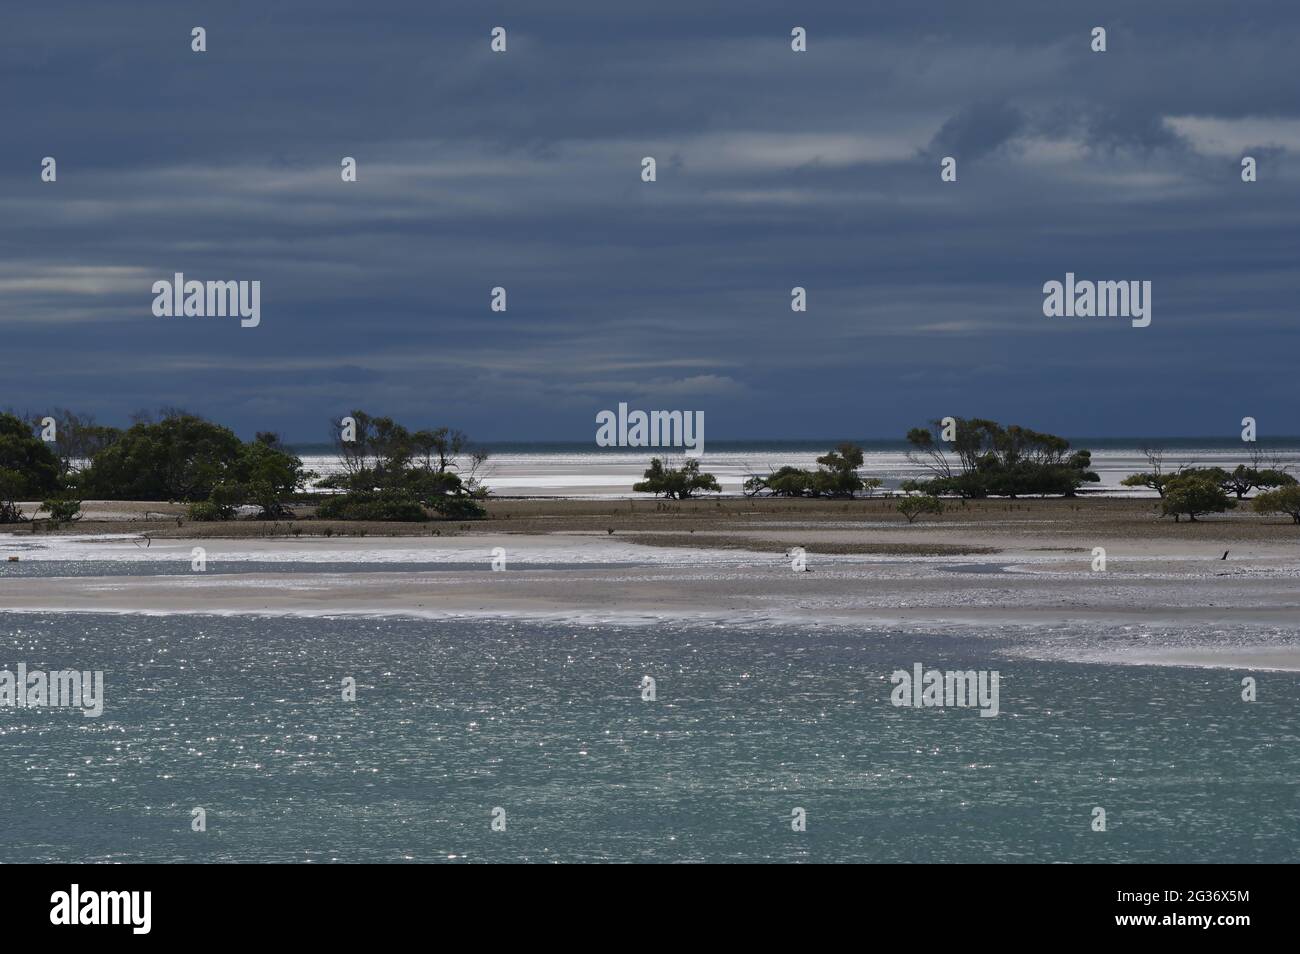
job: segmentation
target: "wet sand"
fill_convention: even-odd
[[[1253,515],[1247,505],[1191,523],[1159,517],[1156,499],[1099,498],[948,501],[941,516],[926,515],[910,526],[897,511],[897,499],[877,497],[848,500],[709,497],[682,502],[643,497],[634,499],[601,500],[490,498],[485,520],[406,523],[324,521],[313,519],[314,505],[306,503],[292,507],[299,519],[275,521],[241,520],[202,523],[187,520],[184,505],[161,502],[83,501],[85,519],[56,531],[66,534],[123,533],[149,534],[153,538],[401,537],[563,533],[644,534],[642,542],[655,542],[653,535],[704,535],[715,539],[706,544],[685,540],[685,545],[715,545],[717,540],[736,537],[774,547],[792,538],[844,546],[915,545],[1046,548],[1164,541],[1179,546],[1273,542],[1300,552],[1300,527],[1283,515]],[[8,532],[27,535],[32,525],[23,524]],[[51,531],[43,519],[36,527],[38,537]],[[37,506],[29,502],[21,506],[30,514]]]
[[[1240,513],[1191,525],[1154,520],[1149,505],[1135,501],[1022,501],[970,504],[929,523],[906,524],[881,501],[735,501],[663,502],[493,501],[493,519],[472,524],[419,525],[420,536],[322,536],[309,520],[277,525],[300,531],[267,536],[273,525],[249,521],[223,525],[139,523],[116,536],[84,533],[92,524],[83,521],[72,533],[0,535],[0,553],[24,560],[98,561],[139,567],[139,574],[30,577],[0,574],[0,611],[343,615],[510,616],[631,624],[669,619],[926,628],[1079,632],[1077,657],[1151,664],[1300,669],[1300,650],[1277,633],[1300,632],[1300,531],[1288,522]],[[175,561],[188,567],[193,546],[203,546],[210,567],[239,562],[296,564],[254,572],[153,575],[146,564]],[[1095,645],[1089,634],[1134,628],[1169,630],[1153,637]],[[455,565],[454,569],[403,568],[403,572],[346,572],[346,563]],[[788,550],[803,547],[809,572],[794,572]],[[1092,570],[1095,546],[1106,547],[1106,571]],[[504,573],[490,570],[497,546],[507,555]],[[230,532],[229,537],[180,535],[195,529]],[[1182,643],[1186,633],[1201,633],[1197,646]],[[1214,629],[1231,630],[1232,638],[1215,641]],[[1052,652],[1071,649],[1056,639]]]

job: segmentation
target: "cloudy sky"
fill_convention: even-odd
[[[184,406],[237,428],[277,430],[294,440],[326,440],[329,418],[356,406],[420,425],[454,424],[485,440],[593,439],[595,412],[624,400],[639,408],[704,410],[709,437],[900,437],[907,427],[944,414],[988,416],[1072,435],[1236,435],[1243,415],[1258,417],[1262,435],[1297,434],[1300,270],[1300,6],[1292,2],[836,2],[373,2],[41,2],[0,11],[0,405],[29,411],[64,405],[118,424],[139,407]],[[1139,330],[1120,320],[1044,318],[1042,284],[1070,271],[1083,278],[1153,282],[1153,323]],[[151,285],[181,270],[189,278],[262,282],[262,323],[153,317]],[[489,310],[491,287],[508,288],[508,313]],[[1257,157],[1259,182],[1241,182],[1241,156]],[[940,182],[939,160],[957,157],[958,182]],[[790,51],[791,27],[808,29],[808,53]],[[359,182],[341,182],[341,157],[358,159]],[[808,312],[790,311],[792,286],[808,288]],[[508,53],[489,50],[492,27],[508,29]],[[658,182],[641,182],[641,157],[657,157]],[[58,182],[40,182],[42,157],[57,158]],[[1092,27],[1107,27],[1107,53],[1090,51]],[[191,27],[206,27],[208,52],[191,52]]]

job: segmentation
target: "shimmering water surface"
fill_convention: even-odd
[[[597,448],[590,442],[532,444],[506,443],[488,444],[492,456],[479,474],[494,491],[501,495],[618,497],[634,496],[631,485],[642,478],[651,449]],[[1072,439],[1072,447],[1091,450],[1093,468],[1100,480],[1085,489],[1120,496],[1154,496],[1154,491],[1123,487],[1120,482],[1125,476],[1150,469],[1142,447],[1162,448],[1165,470],[1175,470],[1180,466],[1233,466],[1249,462],[1249,450],[1235,434],[1210,438],[1097,439],[1084,437]],[[704,469],[716,476],[725,493],[740,493],[746,477],[785,466],[816,468],[816,458],[845,437],[797,441],[706,441],[702,462]],[[926,468],[908,457],[909,446],[903,440],[856,440],[864,451],[863,474],[882,479],[884,488],[895,489],[903,479],[928,477]],[[1300,438],[1271,436],[1259,445],[1267,461],[1294,468],[1300,464]],[[323,474],[338,472],[339,464],[333,449],[323,445],[300,445],[296,449],[310,470]]]
[[[1294,862],[1300,855],[1300,674],[1259,672],[1259,701],[1241,702],[1240,672],[1032,661],[1000,654],[997,638],[823,628],[689,626],[589,627],[524,622],[5,614],[0,617],[0,667],[103,669],[107,707],[99,720],[68,710],[0,709],[0,861],[855,861]],[[894,708],[888,674],[917,662],[940,669],[998,669],[1002,715],[982,719],[976,710]],[[191,808],[207,809],[208,832],[190,831]],[[1090,831],[1093,807],[1106,808],[1109,831]],[[808,810],[807,832],[790,830],[793,807]],[[359,683],[356,703],[340,700],[345,675]],[[489,830],[494,807],[506,809],[507,831]],[[657,701],[641,700],[644,675],[657,680]]]

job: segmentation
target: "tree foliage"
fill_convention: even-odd
[[[25,479],[24,475],[15,470],[7,468],[0,468],[0,524],[9,524],[21,522],[24,518],[24,513],[17,503],[26,495],[21,492]]]
[[[1296,484],[1296,479],[1284,471],[1271,468],[1261,469],[1243,464],[1237,466],[1233,471],[1226,473],[1222,485],[1225,490],[1234,494],[1238,500],[1244,499],[1251,490],[1290,486]]]
[[[424,522],[429,519],[428,512],[419,501],[406,494],[391,490],[378,491],[356,490],[327,499],[317,509],[317,518],[357,521],[379,521]]]
[[[695,458],[687,458],[679,468],[667,467],[662,458],[653,458],[641,481],[633,485],[634,492],[656,494],[672,499],[685,500],[706,491],[719,492],[721,488],[713,474],[700,472],[700,461]]]
[[[41,498],[57,490],[60,484],[60,467],[58,458],[48,444],[35,436],[29,424],[13,414],[0,413],[0,470],[9,471],[6,490],[13,496],[8,499]]]
[[[83,497],[93,499],[160,500],[193,502],[207,499],[218,484],[232,479],[241,454],[242,443],[232,430],[190,414],[180,413],[155,422],[139,421],[94,455],[88,468],[78,476]]]
[[[68,523],[73,523],[81,518],[81,501],[70,497],[61,496],[43,500],[42,507],[49,515],[49,520],[56,528]]]
[[[301,460],[283,447],[277,435],[270,433],[259,433],[253,441],[242,446],[239,458],[234,468],[234,484],[239,489],[240,503],[255,504],[259,508],[258,519],[279,519],[291,515],[285,503],[315,474],[304,470]]]
[[[904,516],[909,524],[913,523],[920,515],[927,513],[938,515],[944,513],[944,506],[939,498],[931,495],[917,495],[905,497],[897,503],[897,511]]]
[[[487,515],[479,501],[489,493],[479,479],[479,470],[489,457],[486,451],[473,448],[468,437],[461,431],[445,427],[412,431],[388,417],[371,415],[361,410],[350,411],[352,440],[344,438],[348,429],[342,419],[334,422],[334,439],[341,471],[320,483],[322,487],[343,490],[344,494],[321,503],[316,515],[333,519],[422,521],[429,519],[428,509],[448,519],[476,519]]]
[[[91,456],[89,465],[72,479],[83,497],[103,499],[165,500],[204,505],[189,508],[192,520],[220,520],[233,518],[239,505],[254,504],[259,508],[258,518],[280,518],[291,515],[285,504],[314,475],[304,470],[301,460],[286,449],[274,433],[259,433],[253,441],[243,442],[229,429],[183,411],[165,411],[160,420],[139,419],[128,429],[102,444]]]
[[[1236,501],[1230,499],[1220,484],[1211,477],[1196,473],[1188,473],[1176,477],[1167,483],[1166,490],[1161,506],[1162,516],[1174,515],[1176,523],[1185,515],[1194,523],[1199,516],[1211,513],[1220,513],[1236,507]]]
[[[65,408],[56,408],[47,414],[32,415],[29,422],[33,430],[40,430],[42,418],[49,417],[55,422],[55,440],[49,445],[59,461],[61,475],[68,481],[79,469],[85,467],[96,454],[121,437],[122,431],[117,428],[97,424],[93,415],[81,414]]]
[[[1230,471],[1218,466],[1202,467],[1181,467],[1175,472],[1167,474],[1142,472],[1128,476],[1120,482],[1125,486],[1144,486],[1155,490],[1163,499],[1166,489],[1172,481],[1184,478],[1193,478],[1210,482],[1242,501],[1251,490],[1292,486],[1297,483],[1296,479],[1280,467],[1258,467],[1246,464],[1240,464]]]
[[[744,492],[749,496],[763,495],[793,497],[843,497],[852,498],[864,491],[869,492],[881,486],[882,481],[876,478],[864,478],[857,473],[864,461],[862,448],[850,443],[841,443],[836,448],[817,458],[818,470],[813,470],[784,466],[764,476],[753,475],[744,482]]]
[[[1279,489],[1259,494],[1252,501],[1252,509],[1259,513],[1284,513],[1290,515],[1295,523],[1300,524],[1300,485],[1293,483]]]
[[[1016,425],[1004,426],[987,419],[954,418],[952,442],[937,440],[929,428],[914,428],[908,432],[909,459],[927,469],[932,476],[927,480],[913,482],[911,486],[931,495],[952,495],[975,499],[993,496],[1054,495],[1073,496],[1084,483],[1100,481],[1098,475],[1091,471],[1091,456],[1088,450],[1071,451],[1069,440]],[[931,423],[936,432],[943,433],[943,422],[937,421]]]

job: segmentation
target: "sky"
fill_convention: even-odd
[[[271,429],[294,441],[328,440],[331,420],[356,407],[419,426],[458,426],[480,440],[593,440],[596,412],[618,407],[704,411],[708,438],[893,438],[938,416],[980,416],[1076,436],[1233,436],[1252,415],[1264,437],[1296,434],[1300,284],[1300,3],[1149,0],[1145,2],[610,2],[141,2],[104,4],[45,1],[0,9],[0,405],[33,412],[64,406],[119,425],[139,408],[184,407],[251,434]],[[261,322],[153,315],[153,284],[178,271],[188,279],[261,281]],[[1044,316],[1044,282],[1080,279],[1152,282],[1152,322]],[[940,181],[942,157],[957,159],[957,182]],[[791,311],[792,287],[807,288],[808,311]],[[1240,161],[1255,156],[1258,182],[1242,182]],[[507,289],[507,312],[489,309],[493,287]],[[807,29],[807,52],[791,51],[791,29]],[[357,159],[357,182],[342,182],[342,157]],[[57,181],[40,181],[44,156],[57,159]],[[506,53],[489,49],[495,26],[506,28]],[[206,28],[207,52],[191,51],[194,26]],[[641,181],[644,156],[656,157],[657,181]],[[1091,50],[1095,26],[1106,28],[1106,53]]]

